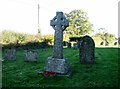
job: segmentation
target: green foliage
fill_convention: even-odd
[[[63,41],[64,41],[68,42],[69,40],[70,34],[65,33],[63,37]]]
[[[106,32],[105,28],[100,28],[98,33],[94,35],[96,36],[94,37],[99,37],[103,40],[102,41],[111,43],[116,40],[116,38],[114,34],[110,34],[107,32]]]
[[[93,32],[92,26],[88,18],[87,13],[82,10],[75,10],[71,11],[68,15],[67,13],[65,14],[67,18],[69,21],[69,26],[66,30],[69,34],[74,35],[79,35],[77,36],[82,35],[88,34],[92,32]]]
[[[26,42],[26,38],[24,34],[16,34],[17,39],[18,43],[25,43]]]
[[[49,35],[45,35],[42,37],[42,41],[48,43],[49,45],[53,45],[54,41],[54,35],[50,34]]]
[[[37,37],[37,39],[40,43],[42,41],[41,38],[42,40],[42,36],[41,32],[38,32]]]
[[[2,33],[2,39],[0,43],[14,44],[18,44],[18,43],[22,44],[32,42],[45,42],[51,45],[53,45],[54,39],[54,35],[51,34],[42,36],[41,33],[36,34],[38,35],[33,35],[21,33],[19,33],[7,30],[4,30]]]
[[[111,42],[115,41],[115,37],[116,38],[114,34],[105,33],[104,36],[105,36],[105,40],[106,40],[111,43]]]
[[[2,33],[2,43],[16,43],[17,41],[16,33],[11,31],[4,30]]]
[[[83,87],[86,88],[88,87],[93,88],[109,88],[113,87],[116,89],[118,89],[115,87],[118,87],[118,79],[119,81],[118,74],[118,67],[119,69],[118,62],[118,48],[96,48],[95,51],[95,59],[96,63],[92,65],[90,63],[89,65],[85,64],[79,64],[79,50],[71,49],[67,49],[69,48],[64,49],[64,54],[65,58],[68,58],[72,71],[72,73],[70,77],[47,77],[42,76],[37,74],[40,70],[43,70],[45,61],[47,58],[47,57],[52,55],[52,48],[49,48],[45,49],[37,49],[39,57],[38,62],[39,63],[32,63],[24,62],[24,50],[18,50],[17,53],[16,61],[6,61],[6,60],[2,62],[2,87],[12,87],[10,88],[17,87],[30,87],[34,88],[38,87],[42,88],[49,87],[59,87],[63,88],[70,87],[76,87],[76,89],[83,88]]]
[[[9,44],[13,43],[11,44],[15,43],[13,44],[21,43],[25,43],[33,41],[40,41],[41,37],[41,34],[40,37],[38,33],[38,36],[34,35],[30,35],[28,34],[15,32],[7,30],[5,30],[1,32],[2,36],[2,38],[1,36],[2,40],[0,40],[1,42],[0,43]]]

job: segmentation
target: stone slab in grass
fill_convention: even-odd
[[[38,55],[37,51],[33,50],[25,50],[25,61],[27,62],[31,61],[29,62],[38,62]]]
[[[13,49],[7,49],[3,52],[5,52],[5,54],[3,58],[6,60],[16,60],[16,49],[12,48]]]

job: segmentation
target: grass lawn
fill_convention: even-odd
[[[5,87],[117,87],[118,85],[118,48],[96,48],[95,51],[96,63],[94,64],[79,64],[79,50],[75,49],[72,49],[64,48],[64,55],[66,59],[67,57],[69,61],[71,66],[72,72],[71,76],[67,77],[55,76],[54,78],[53,76],[49,77],[45,77],[42,75],[38,75],[37,72],[43,69],[46,58],[52,55],[52,48],[48,48],[46,49],[37,49],[37,50],[39,54],[39,61],[38,63],[24,62],[24,51],[22,50],[18,50],[17,53],[17,60],[15,61],[8,61],[6,60],[2,62],[2,86]]]

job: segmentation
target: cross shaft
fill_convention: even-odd
[[[57,12],[55,18],[54,16],[53,20],[51,20],[50,24],[53,28],[55,30],[54,41],[53,54],[53,58],[57,58],[62,59],[63,57],[63,32],[66,28],[67,26],[68,28],[69,22],[65,17],[63,14],[63,12]]]

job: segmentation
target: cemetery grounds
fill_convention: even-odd
[[[80,64],[79,61],[79,51],[78,49],[68,48],[64,48],[64,57],[69,59],[67,60],[69,60],[72,71],[71,75],[69,77],[63,76],[53,76],[45,77],[42,75],[38,75],[38,72],[42,70],[43,70],[45,63],[46,58],[52,55],[52,47],[49,48],[41,49],[36,49],[36,51],[38,51],[39,58],[38,63],[34,62],[24,62],[24,50],[17,50],[16,61],[10,61],[6,60],[2,61],[2,87],[118,87],[118,59],[120,59],[118,55],[118,53],[120,50],[120,48],[116,47],[96,47],[95,50],[95,64]],[[2,55],[1,52],[0,55]]]

